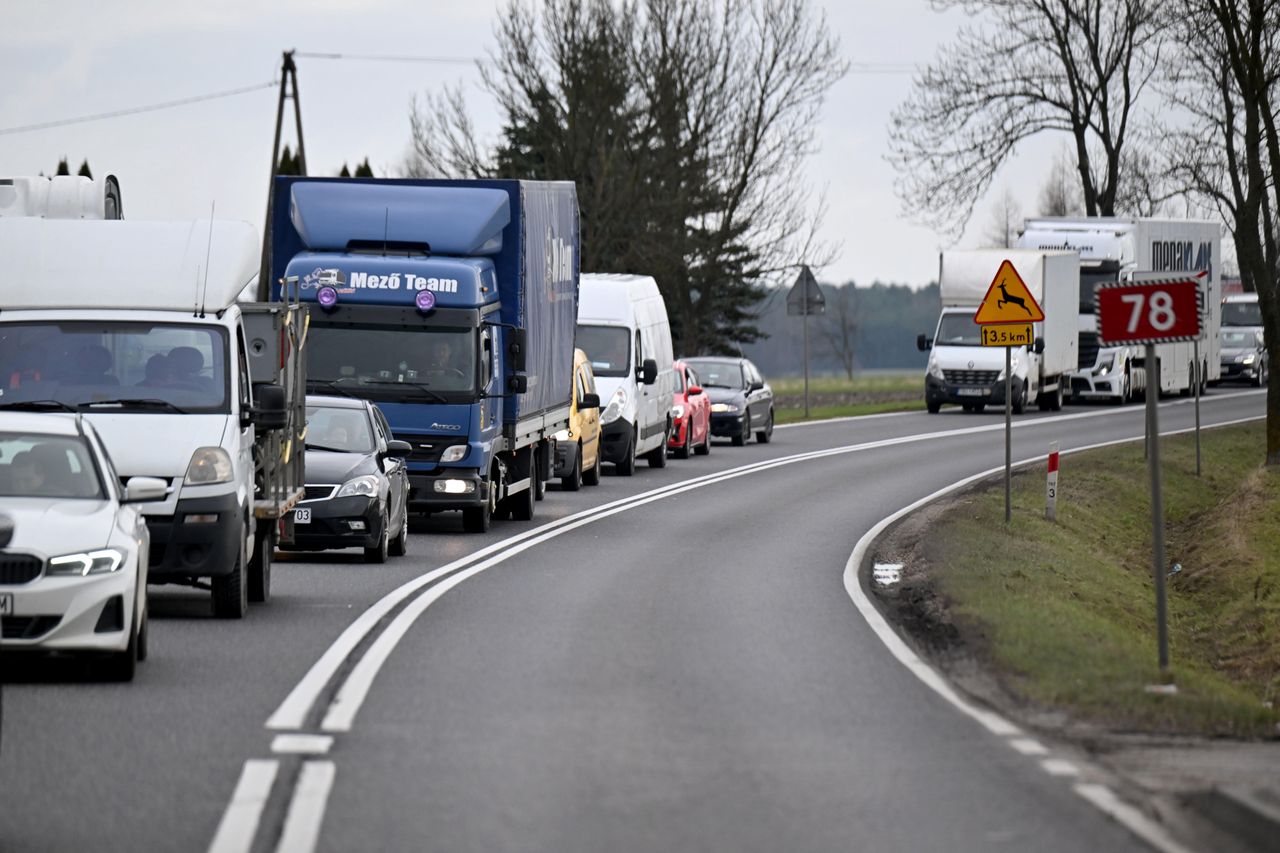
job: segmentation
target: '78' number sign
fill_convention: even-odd
[[[1096,293],[1099,318],[1100,341],[1103,345],[1159,343],[1197,340],[1201,335],[1201,301],[1198,283],[1193,279],[1186,279],[1130,284],[1111,284],[1099,286]]]

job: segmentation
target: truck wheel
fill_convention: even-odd
[[[259,522],[256,528],[254,554],[250,561],[248,569],[248,600],[253,603],[262,603],[269,600],[272,562],[274,549],[274,524],[270,522]]]
[[[926,409],[929,414],[938,414],[940,411],[942,403],[926,400]]]
[[[576,449],[574,464],[569,474],[561,478],[561,486],[564,491],[580,491],[583,482],[582,459],[582,448],[579,444]]]
[[[474,533],[484,533],[489,530],[496,498],[498,484],[491,475],[488,482],[488,497],[482,506],[463,508],[463,524],[465,532]]]
[[[600,468],[601,464],[598,446],[597,449],[597,457],[594,465],[590,470],[583,471],[582,476],[583,483],[589,486],[598,486],[600,482]]]
[[[530,487],[506,499],[511,518],[518,521],[531,521],[534,517],[536,499],[532,483]]]
[[[246,581],[244,540],[242,536],[233,570],[229,574],[211,577],[213,616],[222,619],[242,619],[248,608],[248,585]]]
[[[622,458],[619,462],[615,464],[615,472],[619,475],[628,477],[633,475],[635,471],[636,461],[635,455],[636,449],[636,438],[633,432],[630,442],[624,453]]]
[[[542,478],[541,455],[543,451],[536,447],[533,452],[532,476],[535,499],[539,501],[545,499],[546,487],[546,481]]]
[[[770,408],[764,431],[756,432],[756,441],[761,444],[766,444],[770,442],[773,433],[774,425],[774,417],[773,410]]]
[[[390,545],[390,525],[388,512],[384,506],[381,515],[380,526],[381,532],[378,544],[364,549],[364,560],[368,563],[381,564],[386,563],[389,555]]]
[[[406,501],[402,516],[399,532],[395,539],[391,540],[389,547],[389,554],[392,556],[405,556],[407,552],[408,529],[409,515]]]

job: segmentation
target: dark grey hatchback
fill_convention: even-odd
[[[772,437],[774,424],[773,392],[750,359],[735,357],[696,357],[679,359],[694,368],[711,402],[711,435],[730,438],[735,446],[745,445],[753,433],[759,443],[768,443]]]
[[[408,477],[405,459],[411,451],[409,443],[393,439],[384,415],[369,400],[309,395],[306,399],[307,423],[305,462],[306,484],[304,498],[293,511],[294,541],[290,549],[307,551],[357,547],[363,548],[366,562],[384,563],[389,555],[400,556],[406,554],[408,533]]]

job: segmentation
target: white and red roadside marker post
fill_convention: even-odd
[[[1059,467],[1059,442],[1051,442],[1047,466],[1046,518],[1052,522],[1056,522],[1056,509],[1058,489]]]

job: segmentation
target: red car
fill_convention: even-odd
[[[682,361],[675,361],[674,366],[676,377],[672,410],[673,430],[668,443],[668,451],[680,458],[688,458],[691,450],[699,455],[707,455],[710,451],[710,400],[701,387],[696,373]]]

